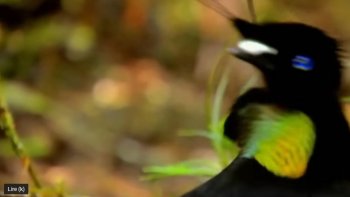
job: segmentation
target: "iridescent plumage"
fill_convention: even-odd
[[[313,124],[309,117],[300,111],[288,111],[273,106],[256,104],[245,108],[240,111],[240,117],[244,119],[249,119],[249,123],[245,128],[245,132],[241,132],[245,135],[241,139],[243,146],[241,152],[241,156],[247,158],[253,158],[256,160],[269,171],[278,176],[292,178],[299,178],[304,175],[307,168],[308,163],[313,151],[316,136]]]

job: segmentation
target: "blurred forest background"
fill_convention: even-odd
[[[200,183],[206,178],[189,176],[171,177],[157,181],[142,180],[144,166],[164,165],[191,159],[203,159],[214,161],[219,159],[209,140],[198,137],[179,137],[178,132],[185,130],[207,130],[208,122],[208,98],[214,91],[208,91],[208,83],[217,84],[223,73],[228,73],[228,86],[220,106],[220,116],[224,117],[241,88],[256,71],[251,67],[225,53],[225,48],[236,41],[238,36],[228,20],[195,0],[8,0],[0,0],[0,95],[6,98],[14,118],[18,133],[26,151],[32,159],[35,170],[44,187],[63,191],[67,196],[82,195],[104,197],[165,197],[178,196]],[[298,21],[318,26],[342,41],[344,49],[350,51],[350,23],[346,22],[350,14],[350,0],[261,0],[255,2],[258,21]],[[14,153],[9,140],[4,133],[0,133],[0,185],[7,183],[32,183],[20,160]],[[239,16],[250,19],[246,0],[222,0],[224,5]],[[342,93],[345,97],[349,91],[350,77],[346,67]],[[344,66],[349,65],[347,51],[344,55]],[[346,104],[345,114],[350,114]],[[219,71],[213,74],[214,67]],[[258,80],[254,85],[261,85]]]

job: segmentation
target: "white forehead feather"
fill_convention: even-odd
[[[264,54],[264,53],[276,55],[278,52],[276,49],[263,43],[258,41],[245,39],[245,40],[240,41],[238,44],[238,48],[252,55],[257,55]]]

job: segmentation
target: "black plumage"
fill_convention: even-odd
[[[226,168],[216,176],[182,196],[186,197],[339,197],[350,196],[350,161],[347,157],[350,152],[350,133],[348,124],[343,114],[338,94],[341,78],[342,67],[339,55],[340,47],[337,41],[318,28],[299,23],[271,23],[253,24],[240,19],[232,19],[233,23],[244,39],[257,43],[261,43],[269,48],[257,48],[251,50],[245,46],[231,49],[232,53],[237,57],[250,63],[261,71],[266,82],[266,88],[255,88],[248,91],[237,99],[225,123],[225,135],[242,146],[241,139],[245,134],[254,120],[247,120],[247,115],[242,115],[244,110],[253,105],[270,106],[288,111],[296,111],[301,112],[309,117],[313,124],[316,137],[315,144],[305,172],[301,177],[295,178],[281,177],[272,173],[253,158],[247,158],[239,156]]]

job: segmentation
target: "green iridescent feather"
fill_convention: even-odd
[[[239,115],[248,119],[245,124],[246,131],[241,143],[242,145],[242,157],[254,158],[263,166],[268,170],[278,176],[292,178],[300,178],[306,171],[308,162],[312,154],[315,142],[316,135],[315,135],[313,123],[307,115],[301,112],[282,109],[273,106],[261,105],[253,105],[248,108],[241,111]]]

